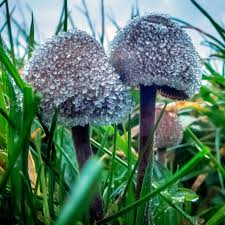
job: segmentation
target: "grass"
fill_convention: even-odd
[[[78,168],[74,151],[70,130],[57,123],[57,110],[53,116],[50,128],[44,124],[38,111],[41,96],[21,79],[21,72],[27,59],[31,57],[33,51],[38,45],[36,38],[35,18],[32,13],[29,30],[22,26],[14,17],[13,11],[7,0],[3,0],[0,5],[5,11],[5,21],[0,22],[0,172],[0,224],[55,224],[59,225],[74,224],[88,224],[88,209],[96,191],[94,187],[100,186],[104,201],[105,217],[96,224],[115,224],[138,225],[141,220],[135,220],[135,212],[141,218],[144,212],[142,206],[151,200],[153,204],[153,209],[152,217],[156,225],[175,225],[188,224],[225,225],[225,216],[224,212],[225,204],[224,179],[225,175],[225,83],[225,29],[216,21],[196,1],[191,0],[202,15],[208,19],[210,25],[218,32],[218,37],[204,31],[184,21],[178,20],[186,28],[195,30],[203,36],[203,44],[210,48],[212,53],[203,63],[203,79],[205,83],[198,94],[190,102],[182,103],[178,102],[177,106],[181,121],[187,121],[183,140],[181,144],[167,150],[170,157],[167,168],[156,161],[154,171],[154,181],[151,192],[144,192],[139,200],[135,200],[136,168],[141,157],[137,155],[138,141],[135,134],[138,123],[139,113],[139,94],[136,90],[132,90],[133,97],[135,102],[135,109],[123,124],[91,128],[91,142],[93,149],[97,152],[96,157],[89,160],[81,172]],[[100,14],[101,29],[100,34],[96,30],[88,8],[88,4],[83,0],[82,7],[78,9],[84,15],[93,34],[102,44],[106,42],[105,33],[106,21],[118,26],[114,17],[107,18],[104,1],[100,2]],[[56,33],[67,30],[69,26],[74,26],[66,0],[64,0],[59,22],[56,26]],[[18,53],[22,46],[21,42],[11,29],[17,29],[24,39],[23,52]],[[131,18],[139,13],[137,1],[132,8]],[[214,62],[223,64],[223,71],[218,70]],[[159,97],[157,102],[165,102],[164,98]]]

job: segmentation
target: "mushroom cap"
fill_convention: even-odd
[[[27,64],[24,71],[24,78],[29,83],[37,90],[43,94],[43,98],[41,104],[41,109],[44,113],[43,116],[47,123],[52,115],[54,107],[59,107],[59,121],[69,126],[75,126],[79,125],[83,126],[87,124],[101,125],[105,125],[123,120],[130,111],[132,107],[131,97],[127,90],[111,65],[101,45],[92,37],[85,32],[78,30],[72,30],[63,32],[56,36],[54,36],[36,50]]]
[[[179,121],[179,119],[176,111],[175,109],[170,107],[171,108],[166,108],[162,117],[155,132],[155,144],[154,142],[155,147],[159,149],[162,148],[167,148],[172,146],[177,145],[182,141],[183,137],[183,129]],[[158,118],[159,118],[162,107],[161,106],[157,106],[155,110],[155,114],[156,122]]]
[[[163,96],[175,99],[184,99],[193,96],[199,89],[201,85],[201,72],[200,67],[201,65],[200,58],[194,47],[188,34],[174,21],[168,15],[156,14],[147,14],[147,15],[131,20],[125,28],[118,32],[111,45],[110,59],[117,73],[119,73],[123,81],[129,85],[133,86],[142,85],[148,86],[157,85]]]

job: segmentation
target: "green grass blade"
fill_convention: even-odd
[[[70,24],[70,26],[73,28],[71,29],[76,29],[76,27],[72,17],[70,13],[68,16],[68,17]]]
[[[14,88],[12,82],[9,78],[7,73],[6,72],[4,68],[2,71],[2,78],[4,90],[4,92],[8,97],[10,105],[8,114],[10,120],[14,122],[13,123],[15,126],[15,128],[11,127],[9,123],[7,125],[7,148],[8,152],[9,160],[10,161],[12,157],[11,157],[14,153],[15,138],[17,137],[18,133],[19,130],[20,132],[22,125],[22,115],[21,108],[19,107],[17,107],[17,99]]]
[[[29,207],[31,211],[32,217],[29,219],[34,222],[32,223],[35,224],[37,223],[37,211],[36,211],[34,199],[36,199],[33,196],[33,194],[29,183],[28,182],[28,181],[21,172],[20,174],[25,187],[25,190],[27,194],[28,199]]]
[[[78,168],[75,167],[73,162],[71,160],[67,154],[63,149],[64,148],[60,147],[57,143],[56,146],[60,151],[67,161],[68,163],[71,167],[74,173],[78,175],[79,173]]]
[[[115,163],[116,149],[117,132],[117,125],[114,125],[114,137],[112,154],[111,165],[109,173],[108,189],[107,193],[106,206],[106,213],[108,210],[109,205],[110,201],[110,198],[112,190],[112,185],[114,170]]]
[[[23,91],[25,85],[26,85],[24,81],[22,79],[20,75],[17,70],[8,57],[4,50],[2,46],[0,44],[0,60],[4,66],[5,68],[9,73],[12,77],[19,88]]]
[[[67,27],[68,21],[67,23],[68,19],[68,7],[67,0],[64,0],[64,18],[63,31],[67,32],[65,31],[67,31]]]
[[[0,3],[0,7],[2,7],[5,2],[5,0],[4,0]]]
[[[36,97],[33,93],[33,91],[31,87],[27,85],[24,89],[23,104],[23,123],[21,132],[21,136],[24,138],[19,141],[17,151],[20,152],[21,150],[21,160],[22,166],[21,164],[22,172],[23,176],[26,181],[26,183],[23,182],[22,176],[21,178],[22,194],[21,192],[22,206],[22,214],[24,223],[30,223],[29,220],[29,214],[27,209],[27,205],[29,201],[28,190],[27,192],[26,184],[27,183],[31,190],[31,186],[28,171],[28,159],[29,145],[29,141],[32,123],[34,118],[37,111],[37,105],[38,103]],[[19,149],[19,145],[20,146],[22,150]]]
[[[153,191],[150,193],[144,196],[130,205],[126,207],[114,214],[97,222],[97,224],[103,224],[116,219],[122,215],[138,207],[146,202],[151,198],[155,196],[159,193],[167,188],[172,184],[176,182],[181,178],[184,176],[198,164],[204,157],[207,151],[206,149],[201,149],[203,150],[199,152],[187,163],[178,171],[177,171],[175,175],[168,179],[168,181],[161,185]]]
[[[1,107],[0,109],[0,114],[4,119],[5,117],[5,119],[11,127],[12,128],[14,128],[15,130],[16,127],[14,123],[11,119],[11,117],[10,119],[8,115]]]
[[[139,207],[138,208],[137,212],[135,225],[141,225],[146,223],[148,224],[152,224],[152,215],[150,210],[152,209],[151,204],[152,206],[151,200],[147,202]],[[147,165],[146,172],[144,177],[143,184],[141,190],[140,199],[152,190],[150,179],[152,181],[153,174],[152,174],[154,158],[148,162],[148,167]]]
[[[109,127],[106,132],[106,133],[102,139],[100,146],[98,149],[97,153],[96,154],[97,157],[101,157],[102,153],[104,153],[104,150],[103,149],[107,140],[109,132]]]
[[[68,4],[67,0],[64,0],[63,5],[61,12],[60,17],[58,24],[56,28],[55,35],[57,35],[61,30],[66,31],[67,31],[68,25],[68,17],[70,16],[68,12]]]
[[[191,0],[191,1],[200,11],[202,13],[205,15],[215,28],[224,41],[225,41],[225,30],[211,17],[206,10],[203,9],[195,0]]]
[[[13,61],[15,60],[14,46],[12,33],[11,22],[10,14],[9,9],[8,0],[5,0],[6,12],[6,16],[8,31],[10,45],[11,49],[11,53]]]
[[[220,150],[220,146],[221,132],[220,128],[217,128],[216,130],[215,145],[216,154],[216,158],[219,163],[220,165],[221,163],[221,159]],[[220,172],[218,172],[218,176],[221,187],[223,191],[225,191],[224,187],[223,178]]]
[[[128,166],[126,162],[118,157],[119,156],[115,156],[115,160],[119,163],[125,167],[126,167]],[[101,148],[101,144],[96,141],[95,140],[91,138],[90,140],[92,145],[93,143],[93,147],[94,146],[98,148]],[[103,151],[110,156],[112,156],[112,152],[107,149],[108,148],[103,147],[102,150]]]
[[[47,159],[50,159],[51,151],[52,151],[52,147],[54,143],[53,142],[54,133],[56,129],[57,125],[58,115],[58,109],[55,109],[51,124],[50,131],[48,137],[48,146],[47,155]]]
[[[48,202],[50,214],[51,217],[54,217],[54,202],[53,204],[54,192],[55,183],[54,174],[54,170],[56,163],[56,155],[55,146],[53,140],[54,135],[57,125],[58,114],[58,110],[56,109],[54,113],[50,129],[48,145],[47,154],[47,158],[49,161],[49,165],[50,165],[49,169],[48,184]]]
[[[30,103],[26,106],[30,109],[26,110],[26,108],[23,117],[24,118],[22,131],[20,134],[20,138],[17,143],[16,145],[10,161],[9,167],[8,167],[6,172],[2,178],[0,184],[0,193],[2,192],[13,169],[15,164],[18,159],[21,152],[25,147],[26,149],[27,141],[29,139],[31,127],[31,125],[33,121],[33,119],[37,111],[37,107],[39,103],[40,99],[40,97],[35,95],[33,95],[31,87],[27,86],[25,86],[24,89],[24,98]],[[32,95],[32,100],[30,99],[31,97]]]
[[[114,19],[111,15],[107,15],[108,20],[110,21],[117,31],[120,30],[120,26],[119,25],[115,19],[115,17]]]
[[[17,19],[16,19],[12,16],[11,15],[11,20],[13,25],[15,25],[15,26],[18,30],[18,34],[21,34],[26,42],[27,42],[27,41],[29,38],[29,33],[27,33],[27,31],[24,26],[23,26],[19,23]],[[12,15],[13,11],[13,9],[11,12]]]
[[[74,185],[69,199],[68,201],[63,208],[56,222],[56,225],[64,225],[75,224],[75,222],[78,222],[81,217],[83,212],[89,208],[89,204],[93,194],[93,187],[94,187],[98,186],[96,185],[100,180],[100,176],[102,169],[102,163],[94,158],[92,158],[86,163],[81,173],[79,178]]]
[[[105,31],[105,11],[104,0],[101,0],[100,3],[101,18],[101,29],[100,42],[103,46],[104,43]]]
[[[65,191],[64,182],[65,166],[66,166],[65,163],[62,167],[60,176],[59,189],[59,200],[60,210],[62,209],[65,197]]]
[[[206,32],[199,28],[194,26],[191,24],[187,22],[177,18],[174,18],[174,20],[179,21],[177,22],[181,23],[185,25],[185,28],[189,28],[197,31],[201,34],[202,34],[212,40],[216,42],[223,48],[225,48],[225,46],[222,41],[221,41],[211,34],[207,32]]]
[[[88,24],[90,29],[93,36],[94,37],[96,37],[96,34],[95,29],[90,15],[87,5],[86,0],[82,0],[81,3],[82,1],[83,10],[80,11],[84,14],[85,18],[86,16],[87,22]]]
[[[166,196],[165,194],[160,193],[159,195],[172,207],[177,211],[192,225],[198,225],[197,221],[186,213],[184,210],[175,203],[174,205],[173,201],[174,200],[169,197],[171,196]]]
[[[42,168],[40,166],[37,172],[37,176],[36,183],[34,189],[34,191],[33,191],[35,198],[37,195],[38,189],[40,182],[41,176],[41,172]],[[38,156],[37,157],[38,159]]]
[[[0,78],[0,114],[3,116],[0,116],[0,136],[6,136],[7,128],[7,120],[9,125],[11,120],[9,117],[6,111],[7,111],[6,103],[4,95],[5,95],[4,90],[3,79],[2,74],[4,74],[4,70],[2,67]],[[1,140],[0,142],[0,149],[1,147]],[[12,122],[10,126],[13,126]],[[7,119],[8,117],[8,121]]]
[[[127,174],[128,172],[128,177],[130,177],[132,173],[132,161],[131,144],[131,115],[129,115],[128,124],[128,148],[127,153],[128,169]],[[129,183],[127,187],[127,194],[126,205],[130,205],[134,200],[135,198],[135,194],[132,185]],[[134,211],[130,211],[126,216],[126,221],[127,221],[129,225],[133,225],[134,223]]]
[[[34,48],[34,41],[35,43],[34,38],[34,21],[33,14],[32,12],[31,19],[32,17],[31,22],[29,35],[29,39],[28,54],[28,58],[30,58],[33,50]]]
[[[218,169],[222,176],[225,178],[225,171],[223,167],[221,165],[212,154],[208,148],[207,146],[203,145],[204,144],[200,142],[200,141],[193,133],[189,128],[186,129],[186,133],[190,136],[188,137],[191,137],[194,142],[195,145],[199,151],[203,151],[201,150],[205,149],[206,154],[205,156],[209,158],[217,169]]]
[[[44,163],[42,159],[40,146],[40,142],[37,140],[40,140],[40,138],[36,138],[35,142],[36,150],[37,150],[38,158],[40,169],[40,181],[41,187],[43,194],[43,208],[44,216],[45,216],[48,221],[50,217],[50,212],[48,202],[47,187],[45,177],[45,172]]]
[[[225,205],[219,209],[212,217],[205,225],[215,225],[220,224],[220,223],[225,216]]]

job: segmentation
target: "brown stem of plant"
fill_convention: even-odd
[[[80,168],[81,170],[85,163],[93,154],[93,153],[90,142],[89,128],[89,124],[84,126],[80,126],[72,127],[72,133],[74,145],[75,146],[77,159]],[[90,220],[91,224],[94,224],[94,222],[99,220],[103,218],[103,201],[101,196],[99,192],[93,202],[91,206],[89,211],[90,213]]]

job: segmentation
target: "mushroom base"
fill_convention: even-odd
[[[79,165],[79,166],[81,170],[85,163],[93,154],[93,153],[90,142],[89,125],[84,125],[86,126],[78,126],[72,127],[72,134],[74,145],[75,147],[77,160]],[[103,218],[103,201],[101,196],[99,192],[90,207],[89,211],[90,213],[90,220],[91,224],[93,224],[97,221]]]

